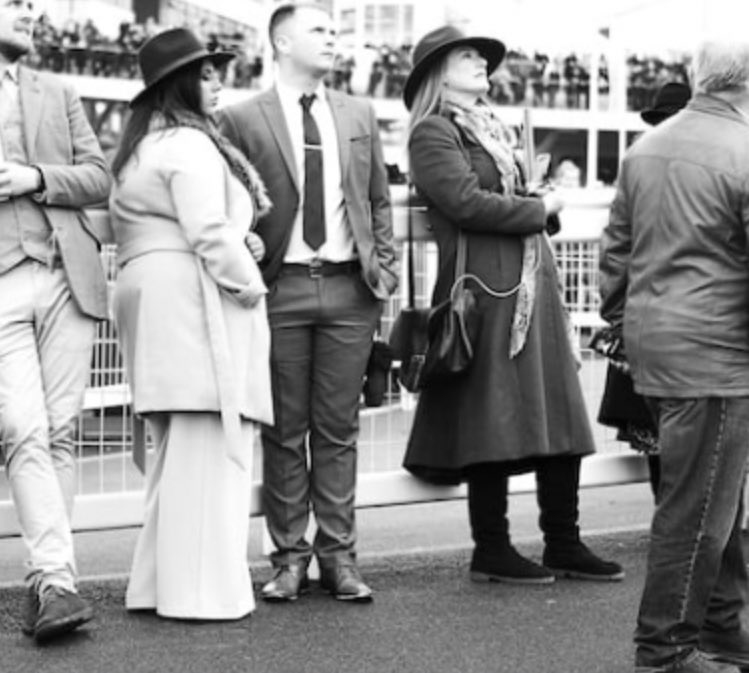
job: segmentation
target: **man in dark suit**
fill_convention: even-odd
[[[264,466],[264,512],[276,550],[272,555],[276,576],[261,590],[264,600],[291,601],[308,588],[307,567],[313,553],[319,561],[322,586],[340,600],[369,601],[372,593],[356,569],[354,508],[359,401],[362,381],[383,301],[395,290],[397,279],[387,179],[374,111],[369,103],[323,87],[322,80],[333,64],[336,40],[330,16],[316,4],[281,5],[271,16],[269,32],[278,68],[276,87],[224,111],[221,124],[224,132],[247,156],[263,177],[275,207],[256,228],[267,249],[261,266],[269,287],[268,308],[272,332],[272,366],[275,426],[263,428]],[[316,516],[317,532],[311,545],[306,539],[310,504]]]
[[[0,0],[0,254],[0,435],[8,479],[20,526],[30,557],[27,576],[28,604],[23,631],[41,643],[76,628],[93,617],[92,607],[76,593],[76,572],[70,523],[75,487],[74,432],[88,378],[96,320],[106,318],[106,284],[98,253],[98,242],[82,208],[105,200],[111,183],[103,156],[76,93],[53,76],[19,67],[18,60],[32,48],[32,4],[26,1]]]

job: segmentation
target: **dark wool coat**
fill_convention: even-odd
[[[557,286],[553,256],[545,243],[537,276],[535,306],[524,349],[512,361],[509,357],[509,342],[516,297],[498,299],[477,291],[483,322],[473,365],[467,375],[450,383],[429,388],[420,394],[403,466],[418,476],[437,483],[459,483],[466,466],[488,462],[503,462],[516,471],[532,469],[534,458],[551,455],[593,453],[594,446],[574,359],[566,331],[566,321]],[[546,223],[544,206],[540,199],[500,193],[502,181],[492,159],[483,148],[470,140],[448,117],[433,115],[419,123],[412,133],[409,145],[412,178],[428,205],[428,214],[438,246],[440,265],[433,300],[435,304],[447,296],[452,285],[458,229],[468,236],[467,270],[480,276],[491,288],[504,290],[515,286],[520,278],[523,235],[543,232]]]

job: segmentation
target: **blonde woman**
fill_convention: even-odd
[[[449,25],[428,34],[414,48],[414,66],[405,86],[404,100],[411,113],[409,152],[412,179],[428,206],[428,215],[438,245],[440,265],[432,302],[436,304],[448,296],[453,279],[458,234],[467,237],[467,272],[478,275],[489,291],[474,286],[483,320],[473,365],[465,376],[443,385],[433,385],[421,393],[403,465],[417,476],[436,483],[467,482],[469,515],[475,547],[471,564],[472,580],[536,584],[552,582],[556,576],[595,580],[620,580],[624,575],[620,565],[600,559],[580,540],[578,524],[578,488],[581,457],[595,451],[557,282],[553,257],[544,235],[547,219],[562,208],[560,197],[551,191],[541,196],[527,194],[523,168],[514,152],[513,137],[487,103],[488,74],[500,64],[506,50],[499,40],[466,36]],[[541,565],[519,554],[511,544],[507,516],[507,487],[510,474],[535,471],[545,549]]]

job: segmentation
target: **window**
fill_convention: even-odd
[[[365,40],[373,43],[397,46],[404,44],[411,44],[413,37],[413,5],[385,4],[377,5],[371,4],[364,7],[364,34]]]

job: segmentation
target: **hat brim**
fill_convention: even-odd
[[[215,67],[220,67],[236,57],[236,53],[221,51],[208,52],[207,50],[203,53],[195,53],[176,60],[168,65],[169,67],[158,73],[151,82],[133,97],[129,104],[131,108],[139,102],[149,92],[159,83],[178,69],[195,62],[207,59],[211,60]]]
[[[410,110],[417,91],[423,79],[437,60],[456,47],[465,46],[472,46],[487,60],[487,75],[491,74],[499,65],[503,59],[506,51],[505,46],[501,41],[492,38],[474,37],[467,37],[443,43],[424,56],[413,68],[409,74],[404,87],[403,97],[406,108]]]

